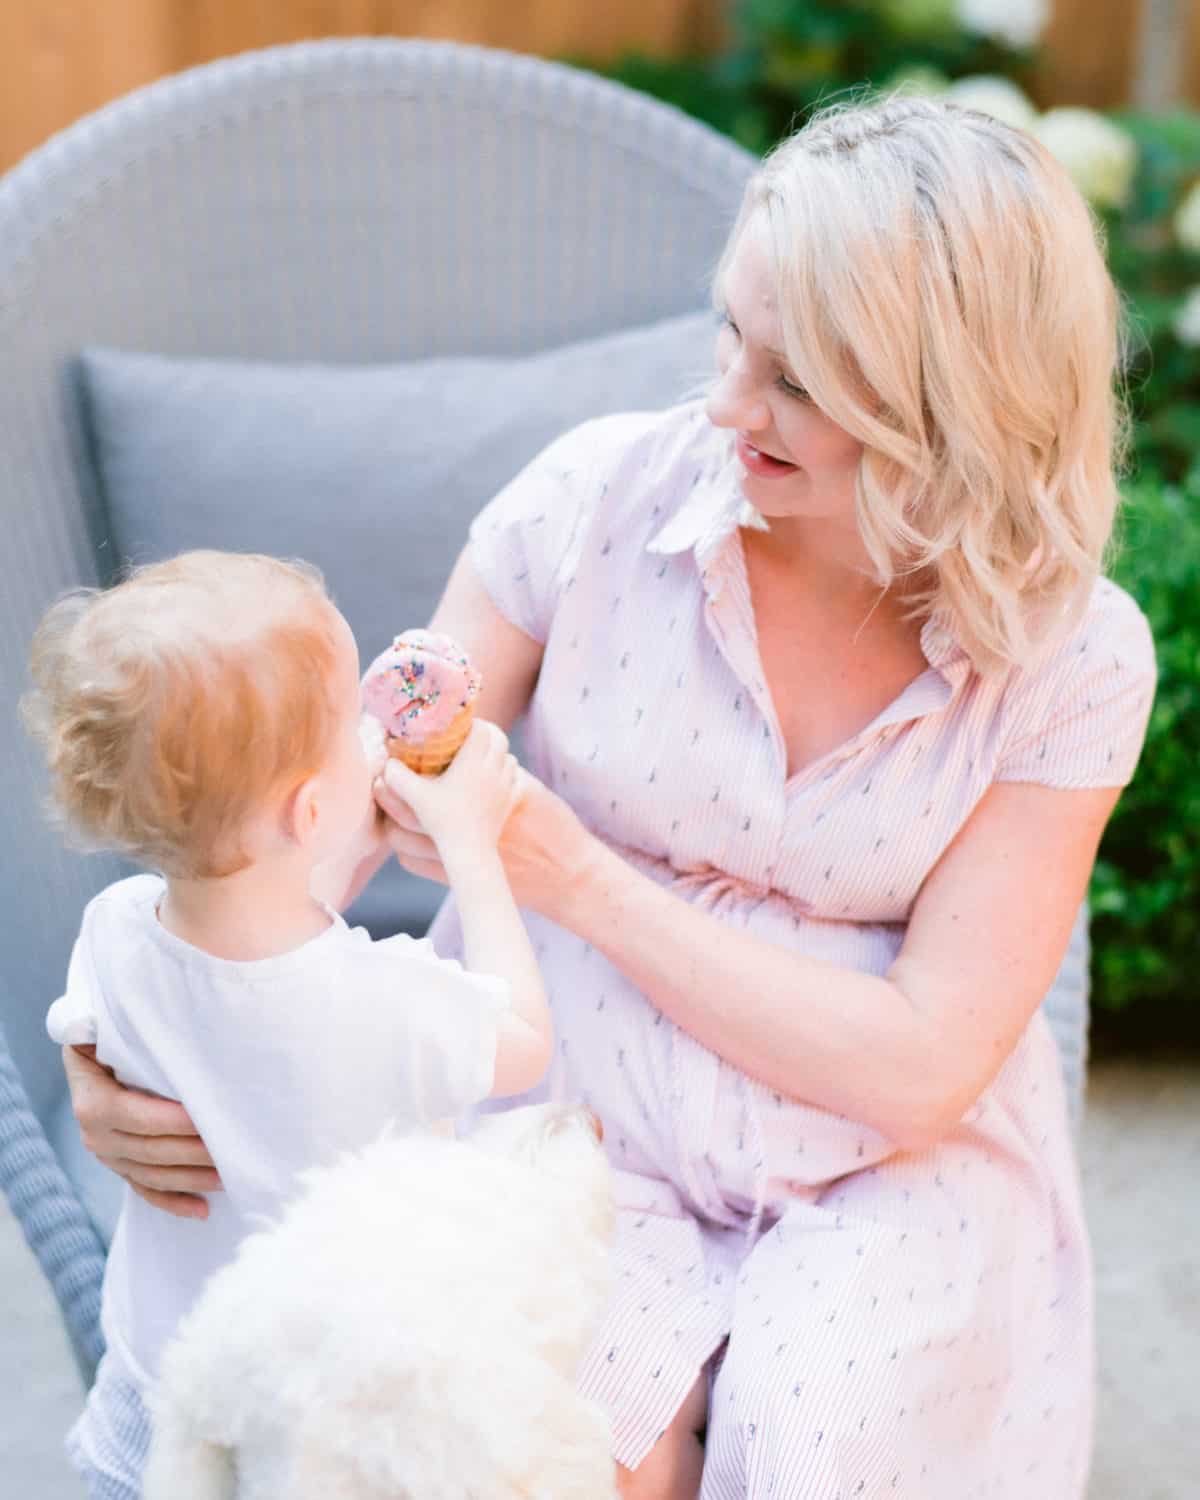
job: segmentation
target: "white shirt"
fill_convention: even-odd
[[[498,1015],[509,1003],[508,984],[439,958],[429,942],[402,935],[378,942],[331,911],[329,929],[292,952],[257,961],[231,961],[207,954],[167,931],[156,916],[165,885],[159,876],[140,875],[113,884],[89,903],[71,958],[66,993],[49,1009],[48,1032],[57,1043],[95,1043],[98,1057],[125,1084],[183,1102],[215,1162],[226,1191],[210,1195],[207,1221],[178,1219],[149,1206],[127,1188],[106,1269],[101,1320],[110,1352],[134,1384],[151,1386],[162,1349],[212,1273],[231,1259],[243,1237],[273,1220],[296,1187],[296,1173],[368,1142],[390,1124],[405,1130],[449,1120],[489,1095],[494,1081]]]

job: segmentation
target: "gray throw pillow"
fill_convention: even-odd
[[[547,443],[584,419],[613,412],[669,406],[686,394],[711,369],[712,316],[703,312],[526,356],[507,358],[460,357],[371,366],[260,363],[91,349],[80,357],[84,412],[114,565],[153,560],[189,548],[208,547],[302,557],[320,566],[367,659],[383,648],[397,630],[427,620],[478,509]]]
[[[478,509],[548,442],[584,419],[618,411],[667,407],[690,393],[712,368],[713,318],[700,312],[518,358],[451,357],[373,366],[265,363],[90,349],[80,355],[79,389],[107,536],[106,566],[151,561],[189,548],[208,547],[305,558],[321,568],[358,641],[364,664],[400,630],[427,621]],[[423,930],[438,893],[395,872],[370,888],[356,914],[375,930]]]

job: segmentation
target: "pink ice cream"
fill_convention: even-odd
[[[388,736],[417,744],[444,732],[459,713],[478,696],[482,679],[457,642],[447,636],[416,628],[402,634],[370,664],[362,681],[362,701],[364,709],[379,720]]]

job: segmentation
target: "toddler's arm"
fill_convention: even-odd
[[[538,965],[497,849],[497,841],[518,796],[518,768],[501,729],[479,720],[449,769],[440,777],[421,777],[392,759],[385,772],[388,785],[411,806],[434,841],[458,903],[467,969],[505,979],[510,987],[511,1007],[500,1016],[493,1097],[525,1092],[541,1080],[550,1061],[553,1043],[551,1017]]]

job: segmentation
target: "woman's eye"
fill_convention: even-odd
[[[778,385],[786,394],[797,399],[809,400],[809,394],[806,389],[791,382],[781,374],[778,379]]]
[[[809,394],[805,388],[795,384],[780,374],[777,380],[777,386],[789,396],[798,400],[810,400]],[[730,330],[734,336],[740,339],[740,331],[726,310],[719,310],[718,315],[719,331]]]

